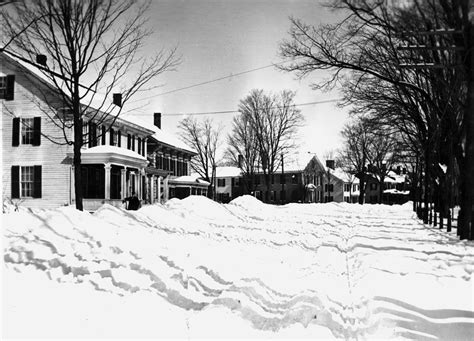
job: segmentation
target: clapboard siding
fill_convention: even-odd
[[[46,94],[43,88],[39,88],[40,84],[30,76],[26,76],[23,72],[0,54],[0,75],[15,74],[15,94],[13,102],[2,100],[2,144],[3,200],[11,198],[11,165],[27,166],[42,165],[42,198],[35,198],[19,199],[21,205],[29,207],[56,207],[70,203],[70,173],[71,167],[66,157],[71,150],[69,146],[55,144],[42,135],[40,146],[25,145],[12,146],[13,117],[41,117],[41,133],[47,136],[54,137],[59,141],[63,133],[61,129],[55,126],[44,112],[46,102],[53,103],[55,97],[48,97],[47,102],[44,98]],[[48,113],[55,112],[48,108]]]

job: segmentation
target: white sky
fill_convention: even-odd
[[[259,1],[239,0],[218,1],[202,0],[186,1],[169,0],[165,1],[153,1],[150,12],[150,20],[154,33],[146,47],[146,52],[152,55],[155,49],[177,47],[182,60],[176,71],[161,75],[156,83],[163,86],[150,92],[137,95],[127,106],[127,110],[138,107],[134,112],[142,118],[151,121],[153,112],[163,112],[162,127],[170,132],[177,133],[177,123],[185,116],[167,116],[167,114],[206,112],[237,110],[239,101],[255,88],[275,92],[288,89],[298,92],[294,102],[298,104],[338,98],[338,93],[325,93],[311,90],[310,83],[327,77],[323,72],[314,73],[302,81],[296,80],[296,75],[281,72],[273,68],[267,68],[219,81],[164,95],[157,96],[162,93],[280,62],[278,51],[279,42],[288,37],[287,33],[290,27],[289,17],[293,16],[316,25],[333,21],[337,18],[336,14],[321,6],[323,1],[291,0],[263,0]],[[339,133],[347,117],[346,110],[337,108],[335,102],[300,107],[306,121],[300,132],[300,155],[310,152],[316,153],[322,158],[326,152],[339,147],[341,142]],[[223,125],[223,141],[230,129],[232,117],[238,114],[219,114],[212,116],[216,123]]]

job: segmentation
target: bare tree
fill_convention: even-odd
[[[220,127],[215,125],[211,119],[207,118],[202,121],[199,121],[192,117],[188,116],[179,122],[178,128],[182,131],[181,139],[198,153],[191,161],[191,166],[193,170],[199,174],[202,178],[210,183],[210,190],[207,194],[213,199],[215,195],[215,184],[217,161],[216,155],[220,140]]]
[[[341,133],[344,140],[344,145],[339,155],[339,162],[344,164],[344,169],[350,174],[359,178],[359,198],[358,200],[359,204],[363,204],[365,200],[365,193],[367,177],[367,168],[369,160],[368,151],[371,144],[371,136],[369,132],[369,126],[365,120],[358,119],[351,124],[347,124],[343,129]]]
[[[21,1],[2,7],[3,37],[3,51],[37,67],[48,81],[49,87],[48,92],[53,92],[61,103],[51,103],[45,92],[44,101],[52,110],[42,110],[63,132],[63,140],[55,142],[73,145],[76,209],[83,210],[82,204],[81,147],[87,139],[83,133],[83,125],[87,122],[93,122],[98,125],[106,122],[109,129],[121,112],[122,106],[138,91],[142,90],[158,75],[175,67],[178,63],[174,49],[157,51],[155,55],[148,59],[141,57],[138,53],[151,33],[146,27],[146,13],[150,3],[137,3],[126,0],[118,1],[110,0],[98,1],[70,0],[64,1],[54,0]],[[47,63],[36,64],[31,62],[39,55],[47,56]],[[113,105],[111,94],[120,93],[122,99],[115,102],[118,106]],[[62,113],[58,114],[58,109],[62,109]],[[73,138],[69,133],[72,129]]]
[[[225,157],[235,166],[237,166],[241,169],[243,178],[243,184],[246,193],[251,193],[254,189],[254,181],[255,175],[258,169],[258,162],[259,158],[257,138],[254,130],[248,118],[243,115],[239,115],[233,118],[231,133],[227,136],[228,146],[225,152]]]
[[[333,70],[331,76],[325,81],[313,84],[314,88],[328,89],[340,84],[351,84],[351,91],[346,91],[344,104],[351,104],[365,114],[373,109],[372,105],[378,105],[378,117],[384,122],[390,122],[414,143],[413,149],[419,149],[424,175],[424,221],[427,221],[428,204],[432,201],[433,190],[436,186],[436,166],[440,160],[449,167],[448,174],[455,175],[457,168],[461,169],[462,211],[467,215],[461,215],[459,229],[462,238],[473,238],[472,229],[469,225],[474,197],[474,186],[470,175],[474,168],[474,115],[472,115],[472,78],[472,54],[472,32],[474,25],[469,20],[469,7],[467,1],[434,0],[403,2],[391,2],[372,0],[336,0],[331,2],[331,7],[345,11],[346,17],[337,24],[315,27],[295,18],[291,19],[290,39],[282,43],[280,49],[281,55],[290,63],[280,66],[285,70],[294,72],[302,78],[318,70]],[[434,34],[437,27],[456,28],[462,34]],[[399,50],[399,45],[426,46],[433,48]]]
[[[256,138],[260,162],[260,166],[264,175],[267,190],[265,196],[265,200],[268,201],[271,177],[281,165],[282,157],[286,156],[290,151],[296,147],[295,141],[297,130],[303,121],[303,117],[298,109],[294,106],[294,92],[285,90],[275,95],[265,94],[263,90],[252,90],[249,95],[240,101],[239,110],[245,119],[250,123]]]

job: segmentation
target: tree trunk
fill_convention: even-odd
[[[363,205],[364,204],[365,188],[365,174],[362,174],[361,178],[360,179],[359,197],[359,201],[358,199],[359,204]]]
[[[74,155],[73,159],[74,171],[74,183],[75,199],[76,209],[82,211],[83,209],[83,200],[82,181],[81,158],[81,151],[83,135],[82,134],[82,128],[83,120],[79,116],[75,114],[74,117],[74,140],[73,149]]]
[[[468,88],[468,95],[466,109],[464,116],[464,125],[466,128],[466,136],[465,153],[462,171],[461,182],[461,212],[458,219],[458,229],[460,233],[460,238],[474,240],[472,221],[474,198],[474,110],[474,53],[472,50],[474,47],[474,19],[470,19],[468,32],[469,36],[469,42],[468,57],[466,62],[467,66]]]

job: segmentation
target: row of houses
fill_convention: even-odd
[[[283,171],[279,169],[270,179],[270,186],[268,196],[268,202],[276,204],[283,204],[293,202],[319,203],[330,202],[337,202],[358,203],[360,193],[360,182],[358,178],[345,172],[341,168],[332,169],[324,166],[317,156],[313,156],[304,167],[292,166]],[[217,200],[224,203],[228,202],[237,197],[244,194],[250,194],[260,199],[265,199],[267,188],[265,181],[265,176],[261,171],[251,176],[251,180],[236,167],[216,167],[216,184]],[[398,168],[398,170],[390,171],[384,180],[381,191],[379,181],[373,176],[367,174],[366,181],[364,202],[369,203],[402,204],[409,200],[410,184],[406,169]],[[248,183],[252,184],[250,189]]]
[[[2,104],[2,199],[20,201],[23,206],[44,208],[75,204],[73,150],[71,145],[64,143],[66,137],[72,141],[73,133],[72,128],[57,123],[69,121],[62,100],[51,88],[51,84],[31,65],[0,51],[0,100]],[[84,117],[83,134],[86,138],[81,151],[82,164],[81,169],[84,210],[94,211],[105,202],[115,206],[122,205],[122,200],[135,192],[142,201],[150,203],[163,202],[171,198],[182,198],[192,195],[207,195],[210,183],[191,173],[190,161],[196,152],[176,137],[161,128],[161,113],[153,113],[153,122],[144,122],[130,115],[112,116],[98,123],[92,118]],[[359,180],[339,170],[326,168],[315,155],[307,162],[291,163],[271,176],[269,192],[262,173],[253,174],[251,179],[235,167],[218,167],[216,171],[216,201],[227,202],[240,195],[249,194],[276,204],[292,202],[357,202],[359,194]],[[383,202],[390,203],[407,201],[408,187],[405,175],[391,172],[384,183]],[[366,189],[366,202],[373,203],[380,202],[380,192],[376,179],[369,177]]]
[[[66,124],[58,124],[69,121],[60,97],[51,88],[51,84],[31,65],[0,51],[0,99],[2,106],[2,200],[20,201],[23,206],[44,208],[75,204],[74,186],[73,146],[64,142],[73,140],[73,129]],[[94,210],[104,203],[119,206],[125,198],[136,192],[140,199],[151,203],[175,197],[181,198],[190,195],[207,195],[209,183],[191,175],[190,160],[197,153],[174,136],[161,129],[161,113],[154,113],[152,122],[141,122],[131,116],[110,117],[98,123],[84,115],[83,135],[87,137],[81,152],[82,162],[81,170],[82,176],[83,204],[85,210]]]

